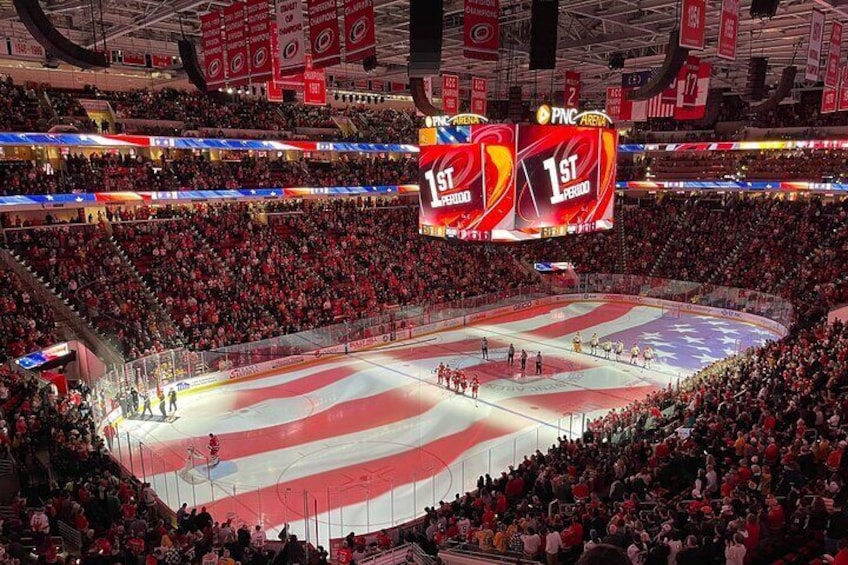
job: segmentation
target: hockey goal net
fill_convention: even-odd
[[[185,464],[178,474],[184,481],[195,484],[209,479],[209,458],[200,451],[190,445],[187,449],[186,460]]]

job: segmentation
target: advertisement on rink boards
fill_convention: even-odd
[[[426,128],[422,130],[419,158],[420,205],[419,232],[424,235],[470,241],[515,241],[553,237],[610,229],[612,224],[617,133],[606,127],[493,124]],[[601,126],[610,122],[603,114],[547,107],[545,123],[555,123],[554,118],[565,116]]]

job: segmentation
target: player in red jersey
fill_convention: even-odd
[[[212,432],[209,435],[208,449],[210,453],[210,465],[215,466],[219,463],[219,459],[220,443],[217,437]]]
[[[468,380],[466,374],[463,372],[461,372],[460,385],[462,394],[464,395],[468,386]]]
[[[442,364],[441,362],[436,370],[437,374],[437,381],[438,385],[442,385],[445,375],[445,368],[443,362]]]
[[[474,375],[474,376],[471,383],[471,392],[472,398],[477,399],[478,397],[478,392],[480,384],[479,380],[477,375]]]
[[[453,372],[452,379],[455,392],[459,392],[461,377],[461,373],[458,369]]]

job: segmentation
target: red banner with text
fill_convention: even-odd
[[[145,53],[141,52],[123,51],[122,56],[121,62],[125,65],[130,66],[146,66],[146,62]]]
[[[565,75],[564,106],[567,108],[579,108],[580,90],[580,73],[573,71],[566,71]]]
[[[373,0],[343,0],[345,44],[345,62],[352,62],[360,61],[368,57],[376,55],[376,43]]]
[[[824,114],[827,113],[834,113],[837,109],[837,89],[827,87],[823,89],[820,113]]]
[[[605,113],[614,121],[619,119],[621,111],[622,99],[622,87],[608,87],[606,90],[606,94]]]
[[[464,0],[464,48],[463,53],[466,58],[480,60],[497,61],[499,45],[499,0]]]
[[[485,116],[487,109],[487,79],[478,77],[472,77],[471,102],[471,113]]]
[[[283,76],[303,71],[306,66],[306,54],[303,19],[302,4],[300,0],[278,0],[276,7],[277,42],[279,65],[279,71]]]
[[[303,84],[304,88],[303,99],[304,104],[311,105],[323,106],[327,103],[326,80],[324,69],[315,69],[312,65],[311,57],[307,57],[307,68],[303,74]]]
[[[246,7],[248,36],[249,40],[248,47],[249,71],[251,78],[254,82],[262,82],[273,76],[273,67],[271,26],[268,0],[248,0]]]
[[[705,17],[706,5],[706,0],[682,0],[679,28],[680,32],[679,39],[680,46],[696,50],[700,50],[704,49],[705,43],[705,31],[706,21]]]
[[[459,101],[459,79],[457,75],[450,75],[446,74],[442,76],[442,94],[443,110],[446,115],[454,115],[458,113]]]
[[[824,79],[825,86],[834,88],[838,86],[841,52],[842,38],[844,25],[842,23],[834,20],[832,24],[831,33]]]
[[[842,69],[841,74],[841,78],[839,90],[838,105],[838,111],[844,111],[848,110],[848,65]]]
[[[221,87],[225,82],[224,44],[221,19],[221,13],[218,11],[201,15],[201,31],[204,60],[204,72],[207,83],[207,89],[212,90]]]
[[[718,44],[716,53],[717,57],[728,60],[736,60],[737,36],[739,24],[739,0],[723,0],[721,8]]]
[[[312,64],[314,69],[335,65],[341,63],[341,47],[338,16],[336,0],[307,0]]]
[[[228,85],[235,87],[243,86],[249,83],[249,70],[245,22],[245,5],[241,3],[235,3],[223,9],[224,27],[226,42],[227,77]]]

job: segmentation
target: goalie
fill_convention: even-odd
[[[209,436],[209,441],[207,447],[210,453],[210,466],[214,466],[218,465],[219,461],[219,457],[220,445],[218,438],[214,434],[210,433]]]

